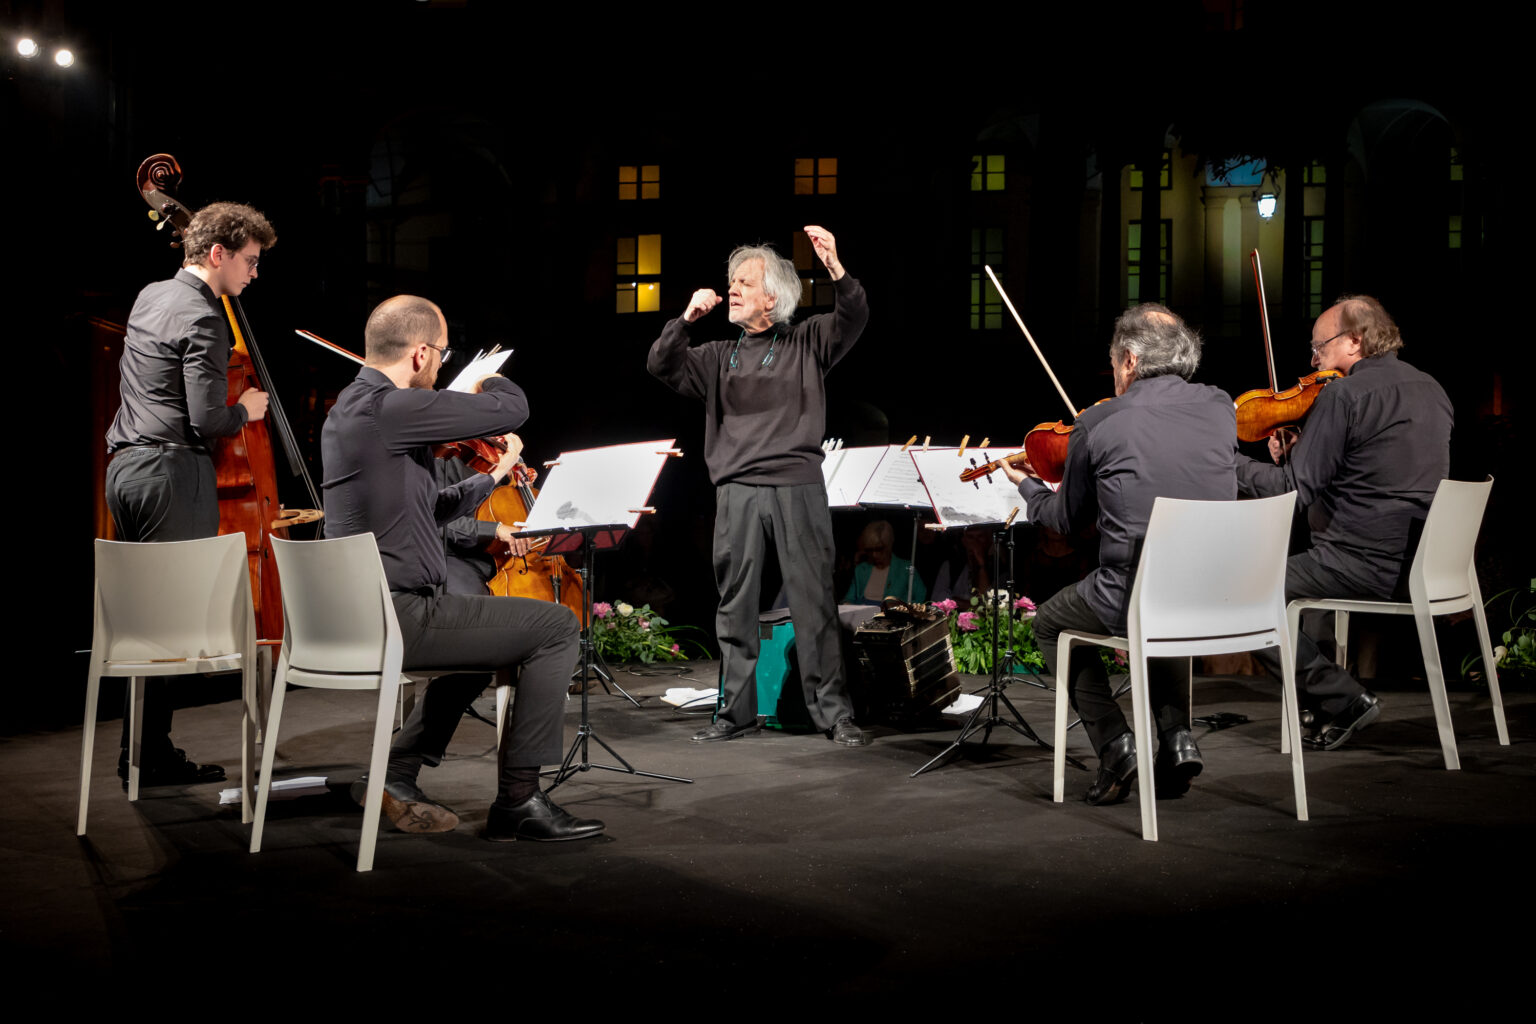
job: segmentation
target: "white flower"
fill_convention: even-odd
[[[615,606],[620,616],[628,616],[633,614],[634,610],[633,606],[627,603],[620,601]]]

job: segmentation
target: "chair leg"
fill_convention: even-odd
[[[281,716],[287,688],[286,683],[279,682],[274,685],[271,696],[267,725],[263,733],[261,768],[257,783],[257,795],[254,821],[252,827],[250,853],[260,852],[267,806],[273,780],[273,769]]]
[[[1280,750],[1282,754],[1292,753],[1292,738],[1284,717],[1284,713],[1287,707],[1296,709],[1297,719],[1299,723],[1299,698],[1295,686],[1295,657],[1300,631],[1300,609],[1289,603],[1286,610],[1287,622],[1287,635],[1289,639],[1290,663],[1284,667],[1289,670],[1283,674],[1281,679],[1289,681],[1283,697],[1289,700],[1289,704],[1282,702],[1282,720]],[[1281,659],[1286,657],[1285,648],[1282,648]],[[1299,728],[1295,742],[1299,743]]]
[[[1334,625],[1336,649],[1335,661],[1338,666],[1347,670],[1348,660],[1349,612],[1345,610],[1334,610]]]
[[[1446,770],[1458,770],[1460,766],[1451,721],[1443,674],[1434,630],[1433,617],[1426,608],[1422,613],[1416,608],[1414,617],[1422,650],[1428,684]]]
[[[88,806],[91,778],[100,684],[100,669],[93,651],[93,663],[88,678],[82,738],[80,792],[77,822],[77,836],[86,835]]]
[[[1474,590],[1473,595],[1476,599],[1473,605],[1474,616],[1479,638],[1496,727],[1499,745],[1509,746],[1509,738],[1501,692],[1499,686],[1496,663],[1484,609],[1478,592]]]
[[[1295,650],[1282,641],[1280,656],[1282,663],[1282,753],[1288,746],[1292,767],[1294,796],[1298,821],[1309,820],[1299,722],[1299,703],[1295,683]]]
[[[511,700],[511,672],[509,668],[503,667],[497,671],[495,679],[496,685],[496,713],[497,749],[500,750],[504,732],[508,706]]]
[[[1140,798],[1143,838],[1148,841],[1157,841],[1158,837],[1153,770],[1152,739],[1150,704],[1147,679],[1148,661],[1140,645],[1135,645],[1130,653],[1134,733],[1138,772],[1137,786]]]
[[[1071,665],[1072,637],[1062,637],[1060,642],[1056,683],[1053,746],[1053,799],[1057,804],[1064,801],[1065,746],[1067,738],[1068,680],[1069,673],[1064,668]]]
[[[130,677],[128,706],[129,716],[128,799],[132,802],[138,801],[139,795],[141,768],[143,703],[146,677]]]
[[[382,794],[387,770],[393,718],[400,687],[399,679],[384,682],[380,688],[365,800],[364,814],[357,866],[357,872],[372,871],[381,814]]]

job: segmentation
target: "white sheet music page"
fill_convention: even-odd
[[[512,349],[503,349],[490,354],[481,356],[471,361],[454,379],[446,389],[466,393],[473,393],[475,383],[488,374],[499,373],[506,360],[512,353]]]
[[[879,462],[886,452],[885,446],[836,449],[826,454],[823,463],[823,476],[827,491],[829,507],[836,508],[856,507]]]
[[[931,507],[931,501],[919,475],[916,465],[900,445],[888,445],[881,460],[859,500],[864,505],[927,508]],[[933,448],[929,451],[958,451],[953,448]]]
[[[960,481],[959,476],[962,471],[1013,453],[1013,449],[967,449],[963,457],[958,457],[958,449],[924,452],[913,449],[910,454],[920,473],[940,524],[947,528],[1006,522],[1015,509],[1020,510],[1022,523],[1026,503],[1016,488],[999,469],[990,478],[983,477],[974,482]]]

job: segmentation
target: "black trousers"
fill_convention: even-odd
[[[106,475],[106,500],[120,540],[132,542],[162,542],[190,540],[218,536],[219,518],[215,473],[211,455],[193,450],[137,447],[119,450],[110,460]],[[144,764],[170,758],[173,747],[170,738],[174,697],[171,689],[191,677],[148,677],[144,684],[142,740]],[[129,714],[125,705],[121,745],[127,748]]]
[[[759,651],[758,627],[762,565],[770,535],[775,544],[791,613],[806,707],[816,728],[826,730],[854,714],[844,678],[836,606],[832,591],[833,542],[830,516],[824,485],[760,486],[731,483],[718,486],[713,558],[719,601],[716,622],[722,660],[724,702],[716,718],[739,728],[752,724],[757,714],[756,668]]]
[[[1315,637],[1327,618],[1327,612],[1313,611],[1304,614],[1298,639],[1296,677],[1300,707],[1312,710],[1327,718],[1337,715],[1357,696],[1367,691],[1356,679],[1337,664]],[[1379,593],[1360,577],[1341,574],[1319,564],[1309,551],[1291,557],[1287,562],[1286,599],[1311,598],[1354,598],[1386,600],[1393,596]],[[1275,678],[1281,678],[1280,656],[1272,649],[1254,652],[1255,659]]]
[[[1053,674],[1058,686],[1067,685],[1072,707],[1080,714],[1086,733],[1095,751],[1101,754],[1108,744],[1132,729],[1116,701],[1098,648],[1087,645],[1074,648],[1071,666],[1060,667],[1058,659],[1059,634],[1065,629],[1102,634],[1112,633],[1082,597],[1076,584],[1066,587],[1038,607],[1034,623],[1034,634],[1046,665]],[[1190,726],[1190,682],[1191,658],[1161,658],[1149,659],[1148,686],[1154,728],[1160,737],[1176,727]]]
[[[559,763],[563,757],[563,725],[566,695],[579,649],[579,623],[569,609],[555,603],[519,598],[438,594],[395,593],[394,603],[403,636],[405,668],[493,668],[521,666],[516,696],[499,753],[499,794],[508,790],[512,769]],[[470,704],[493,678],[483,673],[446,675],[430,682],[391,747],[389,778],[415,781],[424,756],[440,757]]]

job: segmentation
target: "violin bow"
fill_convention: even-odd
[[[1068,409],[1070,417],[1075,420],[1078,414],[1077,407],[1072,404],[1066,393],[1022,319],[990,266],[986,265],[984,269],[1033,350]]]
[[[1278,393],[1277,377],[1273,355],[1266,297],[1259,251],[1255,249],[1250,252],[1250,260],[1254,275],[1259,303],[1260,316],[1265,348],[1271,393]]]

